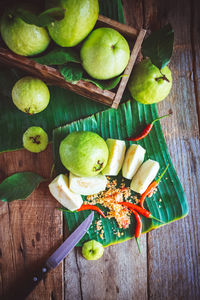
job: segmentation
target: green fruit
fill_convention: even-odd
[[[65,16],[62,20],[51,23],[48,27],[49,33],[53,40],[59,45],[63,47],[71,47],[75,46],[83,40],[89,33],[93,28],[97,20],[98,16],[99,9],[98,0],[60,0],[62,1],[57,0],[54,4],[56,6],[60,6],[66,9]]]
[[[17,107],[20,110],[26,113],[31,114],[35,114],[40,112],[44,110],[47,106],[49,102],[50,96],[50,94],[48,88],[44,82],[37,78],[29,76],[26,76],[17,81],[14,86],[12,90],[12,98],[14,103]]]
[[[112,78],[117,76],[123,72],[127,65],[130,57],[130,51],[129,46],[126,40],[120,33],[113,29],[109,28],[98,28],[91,33],[84,43],[81,49],[81,55],[82,63],[83,67],[90,76],[97,79],[104,80]]]
[[[40,127],[36,127],[35,126],[28,128],[23,135],[23,145],[27,150],[31,152],[38,153],[46,149],[46,148],[48,144],[48,136],[44,130]]]
[[[78,176],[82,177],[86,177],[95,176],[102,171],[105,167],[107,163],[108,157],[108,149],[107,145],[103,139],[97,134],[92,132],[86,131],[82,131],[78,132],[72,132],[61,142],[59,150],[61,162],[69,171]]]
[[[144,104],[150,104],[159,102],[163,100],[169,93],[171,89],[172,85],[172,77],[170,69],[166,65],[161,71],[151,63],[150,59],[145,59],[134,67],[129,83],[129,89],[133,98],[137,101]]]
[[[50,42],[50,39],[47,32],[44,28],[33,25],[26,23],[20,18],[14,17],[7,12],[5,12],[1,20],[1,32],[2,38],[10,50],[11,50],[17,54],[25,56],[32,56],[40,53],[44,51],[48,46]]]
[[[90,260],[96,260],[103,256],[104,248],[101,243],[98,242],[94,240],[90,240],[92,241],[85,242],[82,248],[82,254],[85,259]]]

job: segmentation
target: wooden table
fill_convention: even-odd
[[[165,114],[172,107],[174,114],[172,119],[161,121],[164,134],[172,160],[186,194],[189,203],[190,213],[186,218],[142,236],[140,241],[142,254],[138,256],[138,250],[134,240],[106,248],[101,260],[93,262],[84,260],[77,249],[71,252],[63,264],[49,274],[48,278],[38,286],[28,299],[46,300],[47,299],[83,300],[118,299],[122,300],[135,299],[139,300],[148,299],[200,299],[200,196],[200,148],[199,139],[200,105],[199,101],[200,93],[200,52],[199,31],[200,25],[198,0],[189,1],[185,0],[123,0],[126,22],[139,28],[143,26],[153,30],[170,21],[175,31],[175,44],[173,57],[170,64],[174,80],[172,92],[166,100],[158,105],[159,115]],[[33,268],[47,257],[62,242],[66,235],[66,229],[63,223],[62,213],[55,209],[57,202],[49,195],[47,184],[43,183],[26,201],[16,201],[10,204],[0,202],[0,288],[3,294],[18,282],[23,289],[23,280],[27,271]],[[13,173],[26,170],[36,172],[44,176],[49,176],[52,160],[52,150],[50,144],[46,151],[37,155],[24,150],[0,154],[0,180]]]

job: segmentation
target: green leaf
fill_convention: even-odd
[[[124,75],[121,75],[113,79],[109,80],[104,80],[106,81],[100,80],[99,80],[91,78],[84,78],[82,79],[88,82],[90,82],[94,84],[98,87],[103,90],[110,90],[116,87],[120,81],[123,76]]]
[[[10,202],[16,200],[22,200],[26,199],[41,182],[45,181],[45,179],[39,175],[31,172],[20,172],[22,173],[17,173],[6,178],[0,185],[0,200],[4,201],[5,202]]]
[[[146,39],[144,41],[142,45],[142,52],[143,56],[146,56],[150,58],[152,63],[157,67],[160,69],[164,68],[169,62],[172,55],[173,50],[174,36],[174,32],[170,24],[168,24],[164,26],[164,27],[157,31],[151,33],[151,35]]]
[[[92,115],[88,118],[78,121],[72,123],[54,130],[53,135],[53,149],[55,166],[58,173],[67,173],[61,162],[59,156],[59,147],[60,143],[70,132],[77,131],[92,131],[101,135],[104,139],[111,138],[125,140],[128,149],[132,143],[126,141],[127,137],[135,135],[140,129],[158,117],[156,105],[145,106],[134,101],[128,101],[119,106],[118,110],[112,109]],[[183,217],[188,214],[188,205],[182,187],[174,169],[171,161],[163,135],[159,121],[154,126],[150,134],[144,139],[136,142],[147,150],[145,160],[150,158],[159,162],[160,166],[160,175],[169,162],[169,167],[166,174],[160,183],[157,192],[151,198],[147,198],[145,204],[146,208],[150,211],[153,216],[163,221],[167,224]],[[133,237],[136,227],[135,218],[131,216],[131,226],[127,229],[120,229],[114,219],[105,219],[95,213],[94,221],[87,235],[79,242],[78,246],[82,246],[85,241],[94,239],[100,242],[105,246],[115,243],[122,242]],[[72,213],[68,212],[64,212],[65,217],[69,231],[72,232],[86,217],[90,213],[85,211]],[[143,233],[147,232],[153,229],[160,227],[162,224],[154,220],[142,217],[143,227]],[[104,232],[104,240],[101,239],[95,225],[100,218],[102,223]],[[122,172],[116,177],[119,186],[122,180]],[[130,180],[125,180],[126,186],[130,186]],[[107,210],[101,205],[101,209],[107,214]],[[117,236],[117,231],[124,235]],[[83,201],[87,198],[83,196]],[[133,191],[132,196],[136,195]]]
[[[1,67],[0,72],[0,152],[14,150],[22,148],[22,136],[28,127],[35,126],[41,126],[47,133],[51,142],[52,138],[52,130],[56,127],[63,125],[67,122],[71,122],[90,115],[96,112],[108,109],[108,107],[102,104],[98,103],[76,94],[68,90],[59,87],[49,86],[50,96],[50,102],[45,110],[37,114],[31,116],[24,113],[17,109],[12,100],[11,95],[12,88],[16,82],[26,74],[16,69],[10,69]]]
[[[73,64],[74,63],[70,63],[65,66],[61,66],[59,67],[60,73],[64,76],[65,80],[74,84],[78,82],[78,81],[82,79],[83,75],[83,69],[81,65]]]
[[[29,24],[32,24],[40,27],[44,27],[57,20],[60,20],[64,18],[65,13],[65,9],[63,8],[57,7],[49,9],[45,11],[38,15],[35,14],[23,8],[20,7],[10,11],[10,13],[12,16],[21,18],[23,21]]]
[[[61,65],[65,64],[69,62],[81,63],[81,61],[79,55],[73,50],[69,48],[57,47],[52,50],[48,52],[48,53],[40,57],[34,58],[31,59],[41,64],[48,65]]]

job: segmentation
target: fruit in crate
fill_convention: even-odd
[[[124,161],[122,169],[122,176],[126,178],[127,179],[132,179],[135,174],[143,162],[146,151],[144,148],[139,145],[135,144],[132,144],[127,151]]]
[[[158,162],[150,159],[149,159],[143,163],[133,178],[131,182],[130,188],[135,192],[142,194],[144,193],[151,182],[153,181],[157,174],[160,167]]]
[[[82,248],[82,254],[85,259],[90,260],[96,260],[103,256],[104,248],[101,243],[98,242],[94,240],[90,240],[92,241],[85,242]]]
[[[23,144],[24,148],[31,152],[38,153],[45,150],[48,144],[48,136],[44,130],[40,127],[33,126],[28,128],[23,135]]]
[[[98,0],[75,0],[77,1],[71,0],[58,0],[54,2],[54,7],[59,6],[65,8],[65,16],[63,20],[52,22],[48,27],[49,33],[52,39],[59,45],[63,47],[71,47],[75,46],[83,40],[90,32],[93,28],[96,22],[98,17],[99,9]],[[48,9],[48,1],[46,1]]]
[[[48,46],[50,42],[49,36],[45,28],[39,27],[32,24],[27,23],[20,18],[13,15],[10,11],[6,10],[3,15],[1,19],[1,26],[0,24],[1,31],[1,35],[3,40],[10,50],[11,50],[17,54],[25,56],[32,56],[40,53],[44,51]],[[31,10],[27,7],[24,7],[28,10]]]
[[[109,153],[108,161],[106,166],[102,172],[102,174],[110,176],[117,176],[118,174],[121,169],[123,163],[126,147],[125,142],[121,140],[112,139],[108,138],[106,141],[108,147]]]
[[[59,149],[60,158],[62,163],[65,167],[67,169],[74,174],[81,177],[86,177],[95,176],[102,171],[105,167],[107,163],[108,157],[108,148],[106,143],[103,138],[102,138],[97,134],[93,132],[87,131],[81,131],[77,132],[73,132],[68,135],[61,143]]]
[[[107,181],[106,176],[102,175],[98,175],[93,177],[80,177],[75,175],[70,172],[69,179],[69,186],[72,191],[79,194],[84,195],[92,195],[100,192],[105,190],[106,188]]]
[[[68,209],[72,211],[76,210],[80,208],[83,202],[82,197],[78,194],[75,193],[70,190],[69,185],[69,180],[67,176],[68,175],[59,174],[49,185],[49,189],[54,198],[62,205]]]
[[[155,66],[151,63],[150,59],[145,59],[134,67],[131,77],[129,81],[129,89],[133,98],[137,101],[144,104],[150,104],[159,102],[166,98],[170,91],[172,86],[172,77],[170,69],[166,65],[161,71]]]
[[[111,28],[107,28],[103,27],[94,30],[89,36],[84,43],[81,49],[81,55],[82,63],[83,67],[88,74],[92,77],[97,79],[104,80],[112,78],[117,76],[123,72],[127,65],[129,60],[130,55],[130,51],[129,46],[125,38],[118,32]]]
[[[26,76],[17,81],[14,86],[12,90],[12,98],[13,102],[17,107],[20,110],[28,114],[34,114],[38,113],[42,111],[46,108],[49,103],[50,95],[49,90],[46,84],[41,80],[37,78],[29,76]]]

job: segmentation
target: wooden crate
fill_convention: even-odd
[[[81,80],[75,84],[66,81],[59,71],[58,69],[37,63],[29,58],[22,56],[16,54],[4,48],[0,47],[0,62],[10,66],[19,68],[31,74],[40,78],[47,83],[53,85],[59,86],[70,90],[78,94],[109,106],[113,108],[117,108],[121,100],[124,91],[131,73],[133,67],[141,47],[144,37],[146,33],[146,30],[142,29],[140,31],[134,28],[118,22],[106,17],[99,15],[97,23],[97,27],[109,27],[114,29],[121,33],[129,42],[131,49],[131,54],[129,62],[123,74],[124,75],[120,81],[116,91],[103,90],[99,88],[95,85],[91,83]]]

